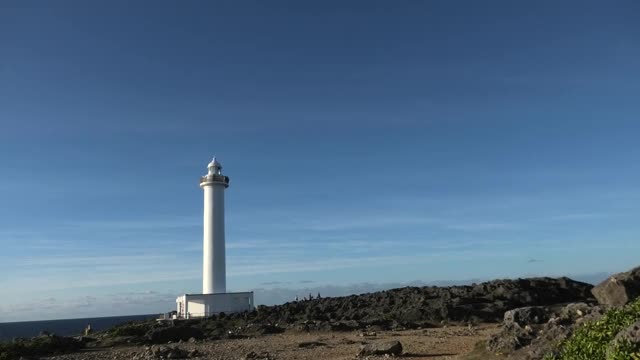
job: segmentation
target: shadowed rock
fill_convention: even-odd
[[[586,303],[572,303],[565,305],[557,305],[545,307],[526,307],[516,309],[506,312],[501,332],[491,337],[486,344],[487,355],[494,354],[500,354],[512,359],[541,360],[546,355],[555,351],[557,344],[569,337],[577,327],[586,322],[598,320],[603,315],[603,307],[591,305]],[[483,350],[478,348],[469,356],[463,359],[473,359],[475,355],[481,355]]]
[[[293,325],[305,331],[317,330],[350,331],[374,327],[382,329],[427,327],[436,326],[442,321],[463,323],[472,322],[501,322],[505,312],[512,309],[528,306],[543,306],[561,303],[586,302],[593,300],[591,293],[592,285],[565,278],[528,278],[530,279],[497,280],[469,286],[435,287],[408,287],[366,294],[292,302],[275,306],[260,306],[255,313],[247,315],[227,315],[232,318],[247,316],[253,321],[260,323],[276,323]]]
[[[298,347],[303,348],[308,348],[321,346],[325,346],[328,344],[318,341],[307,341],[303,342],[298,343]]]
[[[202,339],[204,336],[202,330],[194,327],[189,326],[181,327],[166,327],[149,330],[145,336],[148,341],[155,344],[160,344],[170,342],[187,341],[191,338],[198,339]]]

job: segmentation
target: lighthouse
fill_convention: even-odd
[[[200,178],[200,187],[204,190],[203,245],[203,283],[202,294],[226,293],[226,270],[225,247],[225,229],[224,196],[225,189],[229,187],[229,177],[222,175],[222,166],[215,158],[207,165],[208,173]]]
[[[249,311],[254,309],[253,292],[227,292],[226,285],[225,219],[225,191],[229,186],[229,177],[222,174],[222,165],[215,157],[207,166],[207,174],[200,177],[200,185],[204,194],[203,225],[203,245],[202,294],[185,294],[176,298],[177,308],[175,318],[182,319],[211,316],[222,312],[227,313]]]

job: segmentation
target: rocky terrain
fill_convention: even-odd
[[[585,301],[547,306],[530,306],[513,309],[505,312],[500,332],[494,335],[487,341],[476,348],[466,359],[486,359],[501,358],[531,360],[552,359],[633,360],[640,359],[640,283],[640,266],[627,272],[616,274],[594,287],[591,291],[598,302]],[[615,348],[623,344],[626,348],[625,353],[613,354]]]
[[[453,326],[442,328],[396,331],[370,332],[328,332],[322,331],[309,333],[290,331],[284,333],[267,335],[249,338],[220,340],[190,341],[160,345],[123,346],[78,352],[45,358],[49,360],[108,360],[121,359],[148,360],[181,358],[225,360],[268,360],[320,360],[329,359],[354,360],[359,354],[361,359],[382,359],[391,355],[413,359],[434,359],[443,360],[456,359],[458,355],[471,351],[476,343],[497,332],[497,324],[493,324],[470,329],[466,326]]]
[[[220,314],[212,318],[161,322],[153,321],[128,323],[88,337],[17,339],[10,343],[0,344],[0,360],[58,354],[50,359],[160,359],[183,358],[224,359],[335,359],[360,357],[401,356],[416,358],[457,358],[465,353],[466,359],[540,359],[551,354],[559,355],[562,341],[569,338],[580,325],[601,317],[610,307],[623,305],[638,296],[639,268],[627,273],[619,274],[596,287],[566,278],[537,278],[510,280],[498,280],[466,286],[438,287],[410,287],[360,295],[299,301],[273,306],[261,306],[253,312],[237,314]],[[65,346],[42,346],[30,348],[29,343],[48,342]],[[624,339],[633,339],[639,331],[627,330]]]

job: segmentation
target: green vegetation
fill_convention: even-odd
[[[144,336],[147,332],[155,326],[155,320],[149,321],[133,321],[118,325],[104,332],[111,337],[119,337],[136,336],[140,337]]]
[[[37,356],[66,353],[74,351],[82,347],[82,344],[72,338],[53,336],[41,336],[29,339],[18,339],[11,342],[6,342],[0,343],[0,360],[11,360],[20,358],[22,356]]]
[[[576,330],[572,336],[560,345],[560,352],[558,356],[548,355],[544,360],[640,360],[640,344],[624,341],[617,343],[612,343],[616,335],[622,330],[630,326],[640,319],[640,298],[622,308],[615,308],[608,311],[599,321],[588,323]]]

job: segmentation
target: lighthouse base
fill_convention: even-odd
[[[177,307],[176,318],[197,318],[206,317],[222,313],[232,313],[250,311],[254,309],[253,292],[237,292],[233,293],[197,294],[187,294],[180,296],[176,299]]]

